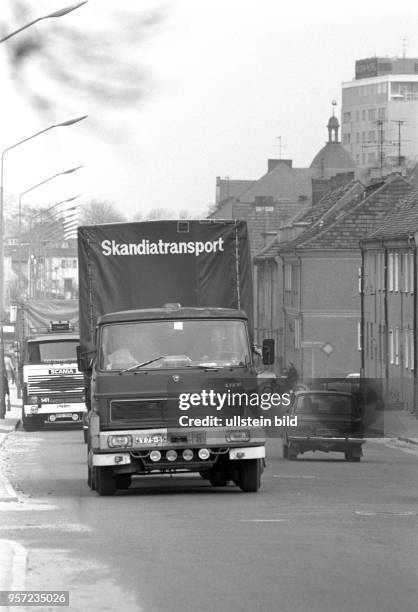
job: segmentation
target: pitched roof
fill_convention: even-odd
[[[265,174],[251,185],[240,197],[241,203],[254,203],[256,196],[272,196],[275,201],[280,202],[281,199],[289,199],[295,201],[301,196],[311,198],[312,190],[311,178],[316,176],[317,172],[309,168],[296,168],[290,167],[287,163],[279,161],[271,171]]]
[[[418,230],[418,189],[416,186],[412,191],[398,202],[396,206],[387,216],[381,226],[368,237],[368,239],[383,239],[409,237],[410,234]]]
[[[369,235],[393,209],[395,204],[411,190],[411,184],[401,177],[395,176],[386,180],[384,184],[373,190],[367,197],[367,191],[364,191],[365,198],[360,200],[358,191],[353,189],[352,198],[346,197],[343,206],[329,209],[329,215],[325,213],[314,221],[313,225],[301,234],[295,240],[280,244],[276,238],[256,256],[263,258],[273,257],[282,252],[298,249],[310,249],[355,250],[359,248],[359,241]],[[334,197],[327,201],[333,201]],[[333,204],[338,205],[338,201]]]

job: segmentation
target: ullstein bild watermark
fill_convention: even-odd
[[[286,393],[281,394],[277,393],[264,393],[260,394],[256,393],[232,392],[230,390],[221,393],[213,390],[202,390],[201,392],[189,393],[181,393],[179,396],[179,409],[184,411],[188,410],[192,407],[199,407],[201,406],[214,408],[219,411],[226,407],[257,407],[263,410],[269,410],[273,407],[286,407],[290,405],[290,394]]]

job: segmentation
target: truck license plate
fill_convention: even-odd
[[[163,444],[167,443],[168,439],[166,434],[152,434],[148,435],[136,436],[135,439],[136,444]]]

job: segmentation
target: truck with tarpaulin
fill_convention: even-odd
[[[102,495],[111,495],[130,486],[133,476],[195,472],[215,486],[222,486],[232,481],[244,491],[257,491],[260,485],[265,455],[265,434],[257,411],[245,398],[256,393],[257,377],[253,353],[251,260],[246,222],[233,220],[177,221],[170,220],[78,227],[80,330],[79,368],[85,372],[88,409],[88,485]],[[273,363],[274,341],[266,340],[263,345],[263,363]]]
[[[79,344],[78,321],[78,301],[63,299],[38,299],[18,303],[16,311],[16,331],[18,362],[18,387],[22,400],[22,425],[25,430],[32,431],[40,428],[45,424],[82,423],[82,416],[86,411],[83,375],[78,369],[76,348]]]

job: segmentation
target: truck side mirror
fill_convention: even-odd
[[[91,361],[89,358],[89,353],[85,352],[82,351],[82,349],[81,345],[76,346],[77,361],[78,369],[82,372],[88,372],[91,368]]]
[[[262,346],[262,359],[263,365],[270,365],[274,364],[275,347],[275,343],[274,339],[264,339]]]

